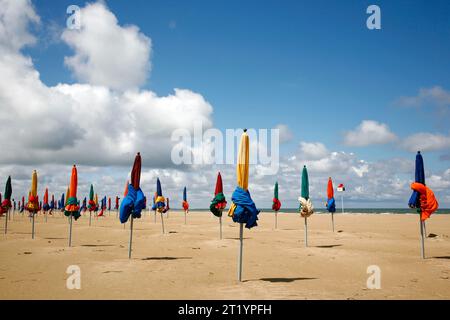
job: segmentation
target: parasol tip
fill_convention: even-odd
[[[245,132],[247,132],[247,129],[242,130]]]
[[[418,154],[421,154],[421,151],[418,151]]]
[[[140,152],[137,152],[137,155],[140,156]]]

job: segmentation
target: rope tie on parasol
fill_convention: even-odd
[[[306,199],[302,197],[299,197],[298,200],[300,203],[299,211],[302,218],[307,218],[313,214],[314,212],[314,208],[312,204],[311,199]]]
[[[165,210],[166,205],[165,201],[166,201],[164,196],[157,196],[156,200],[155,201],[155,206],[157,211],[159,212],[163,212],[164,208]]]
[[[187,201],[183,201],[182,204],[182,208],[183,206],[184,211],[188,211],[189,209],[189,203]]]
[[[411,189],[418,195],[417,199],[419,203],[418,207],[416,207],[421,215],[421,220],[424,221],[430,217],[439,207],[437,200],[433,192],[430,188],[425,185],[421,183],[416,182],[411,184]],[[415,203],[417,202],[412,202]]]
[[[275,198],[273,198],[272,210],[277,211],[279,211],[281,207],[281,201],[279,199]]]
[[[220,217],[222,216],[222,213],[225,208],[227,204],[227,202],[223,193],[221,192],[216,194],[210,205],[210,210],[215,216]]]
[[[232,195],[232,202],[233,204],[229,211],[228,215],[233,218],[233,221],[237,223],[245,223],[246,228],[250,229],[258,225],[257,223],[259,211],[251,198],[250,192],[247,189],[247,191],[240,187],[236,187],[236,188]]]

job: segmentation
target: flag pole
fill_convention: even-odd
[[[71,247],[72,243],[72,225],[73,217],[71,212],[70,216],[69,225],[69,247]]]
[[[165,234],[164,225],[163,212],[161,212],[161,216],[162,228],[162,233]]]
[[[131,259],[132,245],[133,228],[133,216],[131,215],[130,232],[129,246],[129,250],[128,254],[130,260]]]
[[[240,237],[240,243],[238,261],[238,281],[241,282],[242,280],[242,265],[243,247],[243,223],[240,223],[240,234],[239,239]]]

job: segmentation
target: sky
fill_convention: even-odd
[[[114,196],[122,193],[136,152],[140,151],[143,157],[142,183],[145,194],[154,193],[156,177],[160,177],[166,194],[175,208],[181,204],[183,186],[188,187],[188,198],[193,208],[206,208],[212,198],[217,170],[222,172],[226,196],[230,198],[235,185],[235,167],[231,165],[173,165],[171,133],[178,129],[193,131],[193,121],[202,121],[205,127],[222,131],[241,128],[280,129],[280,170],[270,175],[260,164],[251,167],[250,190],[258,207],[270,208],[275,180],[280,183],[280,198],[284,207],[298,207],[301,167],[308,165],[313,203],[323,210],[328,176],[348,187],[344,197],[349,207],[405,207],[410,193],[409,185],[413,180],[415,152],[421,150],[425,160],[427,183],[435,192],[442,207],[450,207],[450,8],[449,1],[209,1],[203,0],[181,1],[102,1],[0,0],[0,109],[2,148],[0,155],[0,186],[12,175],[14,197],[19,198],[28,191],[32,169],[38,169],[40,178],[39,190],[59,195],[66,190],[72,163],[79,165],[80,197],[86,196],[91,182],[100,195]],[[367,6],[377,4],[381,13],[381,30],[369,30],[366,25]],[[69,30],[66,25],[68,5],[78,5],[81,9],[80,30]]]

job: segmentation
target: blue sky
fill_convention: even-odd
[[[356,154],[358,159],[374,163],[397,158],[413,160],[415,152],[401,145],[405,138],[418,133],[427,133],[449,138],[450,81],[450,1],[249,1],[220,0],[166,1],[105,1],[107,7],[116,17],[120,26],[134,25],[151,40],[151,70],[148,80],[140,86],[139,90],[150,90],[160,96],[172,95],[174,88],[184,88],[200,94],[213,108],[212,119],[215,127],[222,130],[241,127],[272,128],[280,124],[287,125],[294,137],[281,147],[282,155],[287,157],[299,152],[299,142],[320,142],[330,150]],[[64,58],[74,54],[74,50],[59,36],[64,30],[67,17],[66,8],[73,3],[83,8],[87,2],[68,1],[36,0],[33,5],[41,20],[41,25],[30,27],[39,44],[20,49],[25,56],[31,56],[34,67],[40,74],[40,80],[49,87],[62,83],[72,85],[81,81],[64,62]],[[356,129],[363,120],[370,120],[387,126],[398,140],[383,143],[371,143],[361,146],[344,143],[346,133]],[[425,155],[426,167],[443,180],[450,179],[444,174],[450,166],[450,160],[446,160],[450,147],[447,140],[437,147],[433,146]],[[381,30],[370,30],[366,28],[367,6],[377,4],[381,9]],[[439,87],[443,93],[420,98],[420,90],[430,91]],[[401,97],[408,97],[418,102],[418,107],[403,106]]]
[[[289,125],[296,138],[309,141],[319,140],[344,150],[339,133],[356,126],[362,119],[372,119],[388,124],[399,136],[415,132],[418,122],[423,130],[445,131],[447,123],[440,123],[435,117],[396,106],[394,102],[401,96],[415,96],[420,88],[438,85],[446,88],[450,88],[450,22],[448,15],[450,8],[448,1],[378,1],[382,14],[382,30],[368,30],[365,23],[368,16],[365,11],[370,1],[232,1],[107,1],[108,5],[122,24],[135,24],[153,40],[152,75],[145,86],[162,95],[170,93],[175,87],[187,88],[200,93],[214,106],[214,121],[218,128],[250,126],[255,127],[272,127],[281,122]],[[63,42],[30,50],[43,81],[49,85],[74,81],[64,64],[63,59],[71,51]],[[65,10],[69,4],[85,4],[85,2],[69,1],[36,1],[35,6],[42,19],[63,26],[66,18]],[[400,151],[384,147],[358,151],[369,158],[383,157],[388,153]],[[171,22],[176,24],[175,28],[170,27]]]

